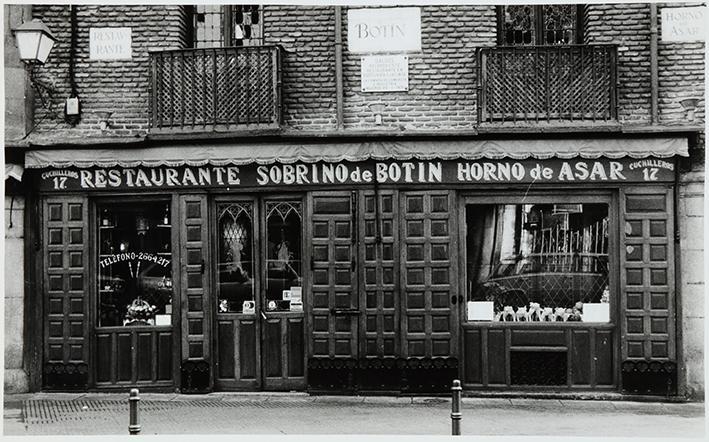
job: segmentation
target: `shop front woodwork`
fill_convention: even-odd
[[[551,389],[671,392],[676,388],[676,360],[673,198],[674,163],[662,160],[503,160],[499,161],[355,162],[228,167],[69,169],[37,177],[40,196],[38,267],[43,270],[40,309],[43,386],[48,389],[114,389],[132,386],[188,392],[219,390],[285,390],[420,393],[448,390],[451,379],[460,378],[467,389]]]

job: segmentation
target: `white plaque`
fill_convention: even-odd
[[[348,51],[353,52],[372,52],[370,53],[417,51],[421,51],[421,27],[420,8],[416,7],[395,8],[348,9]]]
[[[661,13],[661,25],[662,33],[661,38],[663,42],[683,42],[704,41],[706,37],[707,27],[705,7],[696,7],[672,8],[662,8]]]
[[[379,92],[408,91],[408,57],[404,55],[372,55],[361,57],[361,92]]]
[[[583,303],[583,313],[582,318],[583,322],[610,322],[610,303]]]
[[[122,28],[95,28],[91,27],[89,35],[90,41],[90,60],[111,60],[132,59],[132,41],[131,28],[126,27]]]
[[[467,319],[470,321],[492,321],[494,318],[494,307],[493,302],[485,301],[469,301],[467,304]]]

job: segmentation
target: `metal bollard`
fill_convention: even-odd
[[[452,410],[451,414],[452,426],[452,435],[461,435],[461,428],[460,426],[462,417],[461,408],[461,402],[462,390],[460,380],[454,380],[452,388]]]
[[[128,427],[130,435],[138,435],[141,430],[141,426],[139,423],[139,401],[140,401],[138,389],[131,389],[129,397],[129,427]]]

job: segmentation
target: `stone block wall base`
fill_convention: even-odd
[[[22,369],[4,369],[4,394],[24,393],[29,392],[29,381],[28,374]]]

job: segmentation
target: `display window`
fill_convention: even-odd
[[[218,312],[253,313],[255,309],[254,292],[254,267],[253,242],[254,238],[253,221],[253,204],[249,202],[235,202],[226,204],[221,204],[217,206],[218,240],[218,260],[217,264],[218,280]]]
[[[545,202],[530,204],[471,204],[466,206],[466,247],[468,298],[467,309],[468,319],[474,321],[522,322],[556,323],[561,322],[610,322],[609,255],[609,226],[608,205],[603,203],[563,203]]]
[[[97,205],[98,223],[98,303],[98,323],[99,327],[148,325],[171,325],[173,293],[170,206],[169,202],[132,203],[102,203]]]
[[[298,290],[302,285],[301,239],[302,223],[302,204],[297,201],[266,201],[267,247],[266,291],[265,292],[266,310],[291,311],[291,303],[296,304],[300,301],[300,296],[297,292],[294,301],[293,289]]]

